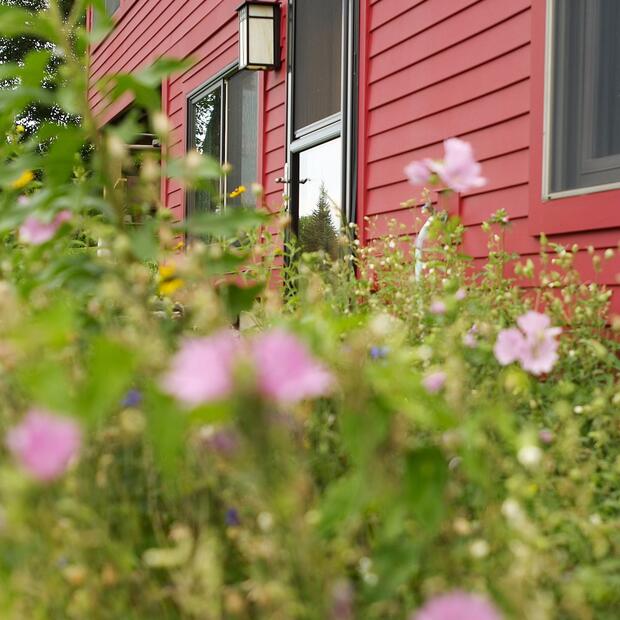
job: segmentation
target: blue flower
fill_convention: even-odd
[[[142,400],[142,394],[139,390],[135,389],[130,389],[127,393],[121,404],[124,407],[136,407],[141,404]]]

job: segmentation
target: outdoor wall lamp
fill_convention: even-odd
[[[280,65],[280,47],[279,43],[280,29],[280,3],[264,0],[247,0],[237,10],[239,17],[239,41],[240,45],[239,62],[239,69],[260,70],[278,69]]]

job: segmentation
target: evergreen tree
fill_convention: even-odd
[[[299,223],[299,241],[302,252],[316,252],[321,250],[329,254],[332,258],[336,258],[338,254],[338,232],[332,221],[330,202],[324,184],[322,184],[320,190],[317,204],[311,215],[307,216],[301,217]]]

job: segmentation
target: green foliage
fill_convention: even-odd
[[[76,419],[85,435],[80,455],[61,478],[46,485],[30,478],[6,448],[0,454],[0,614],[1,618],[145,619],[404,619],[428,597],[456,588],[481,593],[494,600],[507,619],[615,620],[619,606],[620,454],[618,344],[607,324],[609,292],[594,284],[584,284],[574,266],[580,249],[551,245],[544,237],[536,263],[505,253],[503,241],[511,226],[501,210],[482,226],[489,236],[489,261],[477,274],[460,248],[463,228],[458,218],[437,222],[425,256],[424,278],[414,278],[414,240],[397,227],[366,248],[332,225],[324,191],[314,215],[302,224],[302,248],[281,248],[285,218],[258,210],[232,209],[179,223],[159,201],[161,176],[177,179],[190,189],[206,186],[224,174],[218,163],[194,154],[135,159],[128,147],[140,133],[155,133],[166,148],[170,129],[159,109],[158,82],[184,64],[164,59],[139,74],[112,76],[101,86],[109,99],[132,93],[143,108],[114,127],[100,127],[87,107],[82,2],[68,17],[55,2],[27,20],[17,7],[0,6],[0,37],[29,36],[54,43],[23,56],[23,63],[1,65],[3,79],[15,79],[14,88],[0,92],[0,187],[0,434],[2,438],[35,407]],[[162,380],[182,342],[230,327],[238,318],[243,339],[278,325],[294,333],[333,373],[335,390],[329,397],[282,408],[256,390],[256,374],[243,358],[235,373],[233,395],[221,401],[188,409],[163,391]],[[498,333],[529,309],[543,310],[562,331],[558,361],[548,375],[533,377],[516,365],[500,366],[492,352]],[[28,136],[16,131],[16,121],[32,101],[43,101],[81,119],[79,125],[38,124]],[[31,216],[47,226],[61,214],[66,221],[39,243],[29,243],[22,229]],[[63,92],[44,85],[52,56],[64,57],[57,69]],[[423,379],[438,370],[446,374],[445,386],[434,394],[426,390]],[[124,190],[118,170],[137,170],[131,192]],[[595,270],[612,255],[591,252]],[[429,311],[440,300],[446,312]]]

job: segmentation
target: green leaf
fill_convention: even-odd
[[[156,461],[166,481],[174,488],[186,449],[186,440],[189,424],[189,418],[180,411],[175,401],[170,397],[155,392],[146,390],[145,399],[145,406],[147,413],[147,432],[154,451]]]
[[[79,393],[79,404],[80,414],[92,424],[98,424],[106,414],[117,408],[125,393],[133,381],[133,373],[137,364],[136,352],[116,342],[102,338],[97,338],[92,344],[87,365],[87,378]]]
[[[252,231],[268,222],[268,214],[260,210],[248,208],[233,208],[224,213],[206,213],[198,214],[179,224],[175,227],[178,232],[185,232],[197,236],[209,236],[230,239],[244,232]]]
[[[444,491],[448,478],[448,467],[442,452],[436,447],[424,447],[416,450],[407,455],[404,482],[404,497],[407,502],[408,507],[423,527],[433,530],[438,526],[443,515],[445,506]]]
[[[242,286],[232,283],[226,283],[218,288],[219,295],[226,307],[230,318],[234,320],[243,312],[249,311],[252,307],[258,295],[263,291],[264,287],[263,283],[247,286]]]

